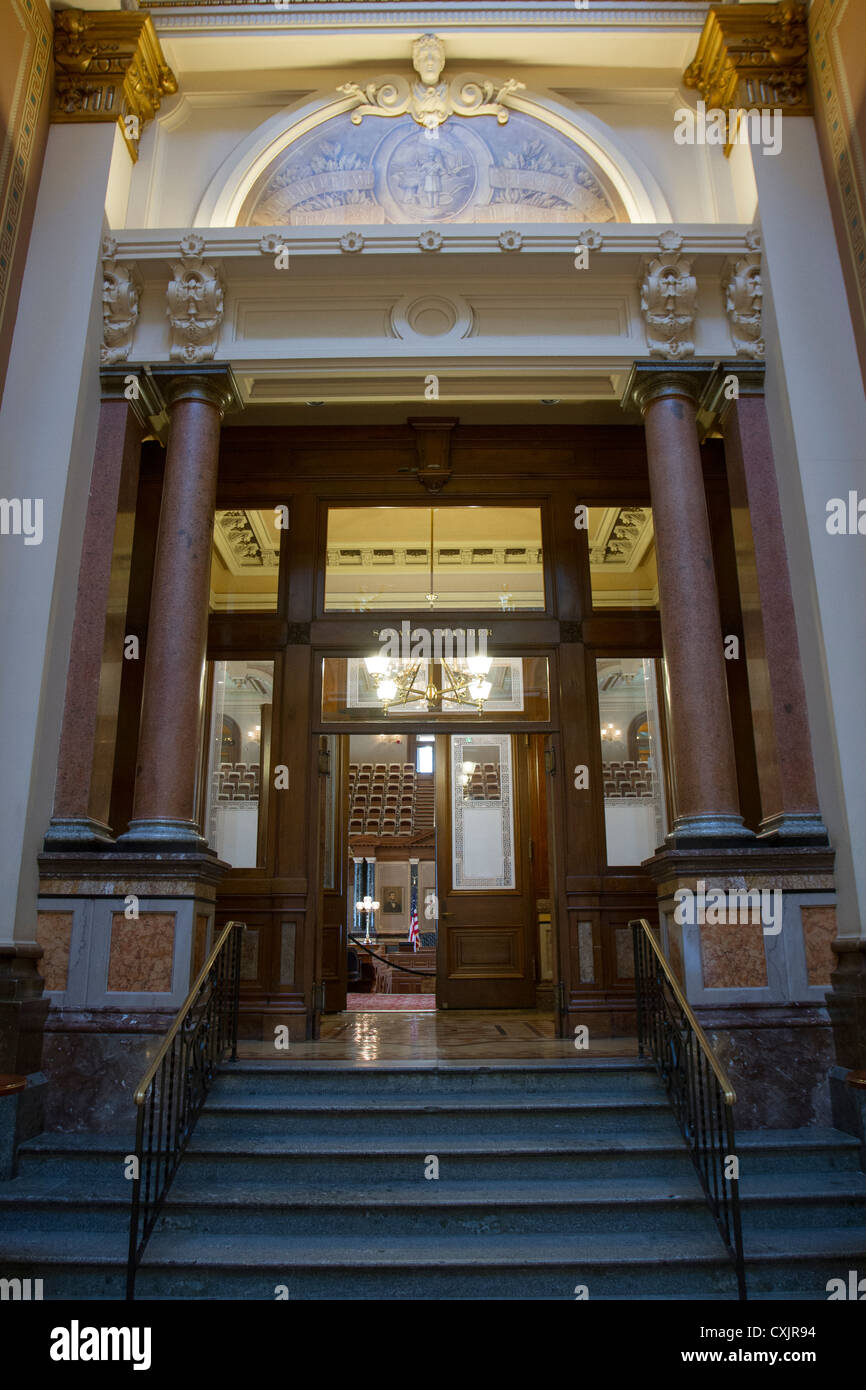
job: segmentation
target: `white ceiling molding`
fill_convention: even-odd
[[[425,7],[393,4],[383,0],[357,4],[356,0],[328,0],[312,3],[290,0],[280,9],[270,0],[254,4],[247,0],[193,0],[178,5],[168,0],[148,0],[158,35],[169,37],[186,33],[228,33],[256,29],[329,31],[335,29],[418,29],[462,30],[493,26],[514,29],[544,27],[569,31],[586,27],[594,30],[633,28],[701,31],[711,0],[697,0],[690,4],[660,4],[645,0],[625,4],[612,0],[594,0],[586,10],[578,10],[572,0],[550,0],[546,3],[505,5],[499,0],[482,0],[470,6],[458,0]]]

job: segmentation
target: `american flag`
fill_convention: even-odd
[[[419,935],[419,923],[417,909],[417,901],[413,900],[410,917],[409,930],[408,936],[414,951],[418,951],[420,942]]]

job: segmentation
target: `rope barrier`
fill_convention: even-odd
[[[396,965],[371,950],[354,936],[350,934],[349,939],[362,949],[392,970],[398,970],[402,973],[407,973],[430,978],[435,978],[437,971],[427,971],[419,970],[404,966]]]

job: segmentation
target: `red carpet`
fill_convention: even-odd
[[[419,994],[384,994],[378,993],[358,994],[348,993],[347,998],[347,1010],[352,1011],[378,1012],[383,1011],[436,1011],[435,995]]]

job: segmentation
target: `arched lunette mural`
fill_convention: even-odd
[[[248,225],[351,225],[465,222],[484,223],[508,221],[603,223],[628,220],[620,196],[593,159],[559,132],[523,113],[513,112],[506,126],[485,115],[470,122],[453,119],[437,130],[425,130],[407,115],[383,122],[372,117],[355,126],[347,112],[335,117],[289,145],[257,179],[241,207],[238,223]]]
[[[669,204],[650,171],[610,128],[586,110],[568,107],[548,94],[522,93],[508,97],[509,121],[503,126],[494,117],[452,118],[431,135],[406,115],[351,123],[352,102],[328,93],[308,98],[268,119],[238,145],[214,176],[198,208],[195,226],[339,226],[465,223],[545,223],[658,222],[671,220]]]

